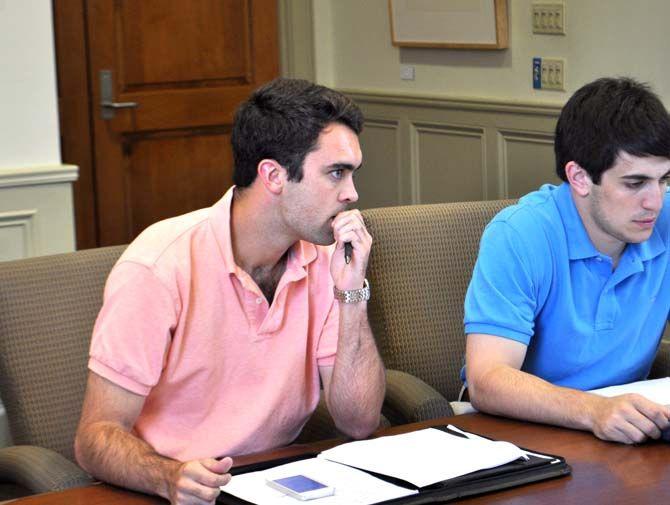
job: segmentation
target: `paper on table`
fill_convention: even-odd
[[[603,396],[610,397],[630,393],[637,393],[654,402],[665,405],[670,404],[670,377],[657,379],[640,381],[632,383],[591,390],[590,392]]]
[[[417,486],[422,487],[479,470],[499,466],[523,457],[525,453],[510,442],[492,441],[480,437],[474,438],[464,438],[433,428],[429,428],[404,434],[346,443],[323,452],[317,457],[355,467],[402,479]]]
[[[293,505],[301,502],[270,487],[265,483],[269,479],[274,479],[299,474],[305,475],[335,488],[335,495],[316,499],[309,502],[321,505],[368,505],[417,493],[417,491],[393,485],[359,470],[321,459],[311,458],[264,470],[233,476],[230,482],[225,486],[220,487],[223,491],[255,504],[262,505]]]
[[[452,425],[448,425],[450,429],[459,433],[471,439],[486,440],[485,438],[478,435],[472,433],[466,432]],[[528,451],[523,451],[524,457],[528,459],[527,456],[533,456],[544,459],[552,459],[558,461],[555,457],[548,455],[536,453]]]

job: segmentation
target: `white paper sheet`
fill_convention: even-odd
[[[641,381],[622,385],[612,386],[604,388],[589,391],[602,396],[611,397],[629,393],[637,393],[654,402],[665,405],[670,405],[670,376],[664,378]]]
[[[480,437],[464,438],[431,428],[399,435],[389,436],[343,444],[323,452],[317,458],[324,459],[402,479],[415,485],[421,487],[483,469],[495,467],[525,457],[525,452],[509,442],[491,441]]]
[[[228,485],[220,487],[223,491],[258,505],[297,505],[301,503],[310,503],[321,505],[367,505],[417,493],[417,491],[403,488],[386,482],[359,470],[323,459],[311,458],[260,471],[234,476]],[[275,479],[298,474],[304,475],[335,488],[335,495],[304,502],[282,493],[266,485],[267,479]]]
[[[461,430],[453,425],[449,425],[449,428],[462,434],[466,436],[471,439],[484,439],[484,437],[471,433]],[[533,456],[544,459],[556,459],[553,457],[548,455],[536,453],[528,451],[522,451],[525,459],[529,459],[528,456]]]

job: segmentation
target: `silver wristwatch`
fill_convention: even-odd
[[[363,301],[368,301],[370,298],[370,286],[368,280],[364,278],[364,283],[362,288],[358,289],[350,290],[340,290],[335,287],[333,288],[334,294],[335,299],[342,303],[357,303]]]

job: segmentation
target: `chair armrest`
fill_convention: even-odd
[[[435,389],[417,377],[408,373],[396,370],[387,370],[386,375],[387,380],[384,413],[392,424],[402,424],[455,415],[449,402]]]
[[[649,379],[666,377],[670,376],[670,342],[662,340],[659,346],[654,362],[653,362],[649,377]]]
[[[0,448],[0,481],[17,484],[33,493],[40,493],[52,491],[58,491],[74,487],[87,486],[95,481],[78,466],[55,451],[43,447],[24,445]]]

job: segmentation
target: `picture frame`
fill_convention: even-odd
[[[463,49],[499,50],[508,48],[507,0],[388,0],[391,28],[392,45],[399,47],[429,47]]]

